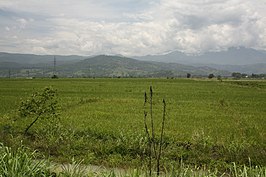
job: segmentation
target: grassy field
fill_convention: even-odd
[[[162,99],[166,99],[166,120],[162,162],[163,166],[168,166],[182,162],[189,165],[206,166],[212,168],[225,169],[233,163],[240,165],[257,165],[266,166],[266,81],[237,81],[227,80],[222,82],[214,80],[172,79],[121,79],[35,79],[31,80],[21,79],[0,79],[0,118],[1,138],[3,143],[9,146],[19,146],[21,139],[25,145],[59,162],[67,162],[74,158],[78,160],[84,159],[84,163],[98,164],[107,166],[132,167],[136,167],[147,164],[146,140],[143,121],[144,117],[144,92],[149,90],[149,86],[153,86],[153,112],[157,138],[159,134],[163,108]],[[40,90],[49,85],[58,91],[58,101],[60,106],[61,132],[57,137],[48,137],[39,131],[41,124],[36,123],[30,131],[34,136],[23,136],[23,131],[30,120],[19,120],[17,111],[21,100],[25,100],[33,93]]]

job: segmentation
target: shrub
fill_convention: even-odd
[[[50,128],[57,124],[58,122],[58,117],[57,110],[58,106],[57,105],[56,94],[56,90],[55,90],[50,87],[46,87],[42,92],[37,92],[31,95],[31,97],[26,100],[21,102],[21,104],[19,108],[20,117],[23,118],[32,119],[33,121],[29,124],[25,130],[25,134],[27,134],[28,130],[40,119],[46,119],[49,121],[46,123],[50,124],[45,128]]]

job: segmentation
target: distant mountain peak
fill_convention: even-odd
[[[184,53],[177,51],[164,55],[145,56],[141,57],[135,57],[136,59],[148,61],[154,61],[178,63],[187,64],[210,64],[231,65],[242,65],[251,64],[262,63],[266,63],[266,51],[263,51],[250,48],[240,47],[234,48],[236,47],[230,47],[232,48],[228,48],[228,50],[207,52],[203,54],[199,55],[188,55]]]

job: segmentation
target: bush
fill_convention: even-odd
[[[27,134],[28,130],[40,119],[44,119],[49,120],[45,122],[49,125],[44,128],[50,129],[55,127],[54,126],[58,124],[58,118],[57,109],[58,109],[56,97],[56,90],[55,90],[50,87],[46,87],[42,92],[37,92],[31,95],[31,97],[24,101],[22,101],[19,109],[20,117],[23,118],[31,119],[32,121],[27,127],[25,130],[25,134]]]

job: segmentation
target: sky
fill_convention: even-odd
[[[0,0],[0,51],[5,52],[20,53],[72,55],[83,55],[88,56],[101,54],[114,55],[134,56],[155,55],[167,53],[174,51],[180,51],[189,54],[196,55],[211,51],[222,51],[232,47],[244,47],[257,49],[266,51],[266,0],[42,0]]]

